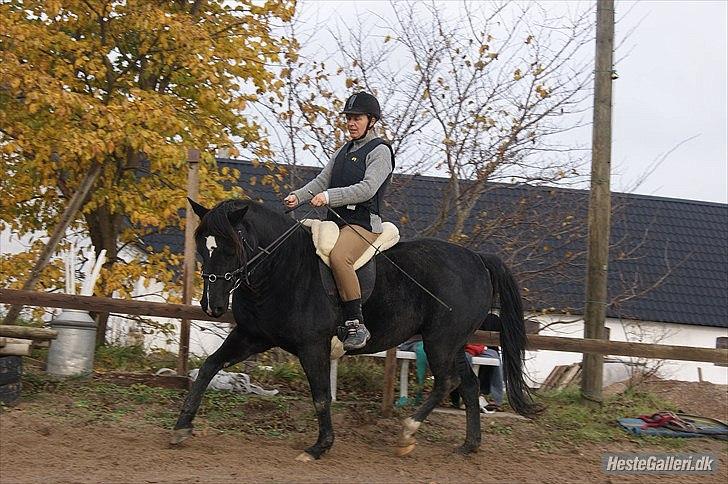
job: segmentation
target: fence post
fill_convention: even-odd
[[[187,305],[191,304],[192,297],[194,290],[195,260],[195,246],[194,233],[197,223],[196,216],[188,205],[186,213],[183,278],[183,304]],[[197,200],[199,193],[199,171],[200,151],[196,149],[189,149],[187,153],[188,171],[187,196],[193,200]],[[191,323],[189,319],[182,319],[181,324],[177,368],[177,375],[186,376],[188,372],[189,344]]]

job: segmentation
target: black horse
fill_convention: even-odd
[[[171,441],[175,445],[191,435],[192,422],[210,380],[220,370],[273,347],[279,347],[297,356],[308,378],[319,426],[318,441],[298,456],[299,460],[317,459],[332,446],[334,439],[330,408],[330,359],[331,341],[341,317],[340,308],[329,299],[322,282],[310,232],[300,226],[273,252],[257,258],[261,263],[249,277],[245,268],[248,261],[294,225],[293,219],[251,201],[227,200],[209,210],[191,201],[193,210],[202,219],[196,233],[197,250],[203,261],[204,290],[200,305],[208,314],[218,317],[227,311],[230,292],[236,325],[217,351],[206,359],[184,403]],[[535,410],[521,372],[525,335],[520,294],[510,272],[497,257],[480,255],[465,248],[436,239],[418,239],[397,244],[385,253],[391,260],[450,306],[450,311],[421,289],[380,254],[376,259],[377,272],[374,289],[362,311],[372,337],[365,347],[349,354],[373,353],[391,348],[417,334],[421,334],[430,367],[435,379],[432,393],[405,423],[399,439],[399,453],[403,455],[414,448],[416,430],[433,409],[451,390],[458,388],[465,402],[467,426],[465,442],[458,450],[463,453],[475,452],[481,442],[478,380],[467,363],[463,347],[491,309],[496,294],[500,296],[501,340],[509,403],[519,413],[529,415]]]

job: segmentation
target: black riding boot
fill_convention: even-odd
[[[344,336],[343,342],[344,350],[348,351],[361,348],[365,345],[370,337],[370,333],[364,324],[361,306],[361,298],[356,300],[348,301],[342,303],[344,319],[344,325],[340,327],[340,331]]]

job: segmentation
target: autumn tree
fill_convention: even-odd
[[[283,27],[283,35],[291,41],[286,45],[285,58],[277,75],[285,87],[275,93],[259,98],[255,105],[258,120],[267,130],[276,163],[284,165],[288,176],[285,181],[288,189],[296,187],[301,181],[297,170],[298,166],[314,164],[324,166],[338,146],[344,143],[346,138],[345,119],[338,114],[344,105],[333,84],[340,80],[343,88],[344,80],[341,69],[335,73],[330,69],[336,66],[336,59],[319,44],[321,32],[325,31],[326,23],[309,15],[318,5],[308,2],[297,7],[294,18]]]
[[[281,51],[290,50],[289,41],[274,34],[274,28],[291,19],[295,4],[293,0],[241,1],[165,0],[133,0],[125,2],[106,0],[9,0],[0,6],[0,148],[2,152],[2,209],[0,226],[20,236],[49,228],[84,176],[95,164],[103,167],[93,189],[84,202],[74,228],[86,231],[97,253],[106,248],[108,260],[99,287],[101,293],[128,295],[139,276],[148,275],[173,287],[174,271],[179,256],[165,251],[155,253],[141,242],[144,235],[182,226],[181,210],[185,205],[185,148],[196,147],[205,152],[200,167],[201,197],[211,203],[232,195],[224,192],[221,182],[238,178],[235,172],[217,169],[213,154],[216,148],[237,148],[254,162],[268,158],[271,151],[259,125],[245,115],[246,104],[283,86],[270,69],[282,60]],[[21,283],[32,259],[30,254],[3,255],[2,285],[13,287]],[[43,282],[46,288],[59,287],[58,272],[48,271]],[[144,251],[143,256],[125,256],[124,248],[134,246]]]

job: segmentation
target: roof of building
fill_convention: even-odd
[[[632,320],[667,322],[728,328],[728,205],[715,203],[619,193],[613,193],[608,290],[608,317]],[[527,310],[582,314],[584,302],[588,191],[527,185],[490,184],[473,208],[462,232],[468,235],[457,242],[479,251],[498,254],[514,271],[522,287]],[[454,216],[447,216],[440,227],[431,228],[438,215],[448,179],[428,176],[394,175],[382,218],[396,223],[405,239],[417,236],[430,227],[429,235],[448,237],[454,225]],[[268,204],[280,204],[286,190],[276,193],[269,184],[260,183],[268,172],[265,167],[234,160],[219,160],[220,165],[240,170],[240,184],[252,199]],[[320,168],[298,166],[289,170],[284,182],[296,188],[317,174]],[[173,232],[147,239],[154,246],[168,245],[172,250],[181,251],[183,240],[181,232]]]

